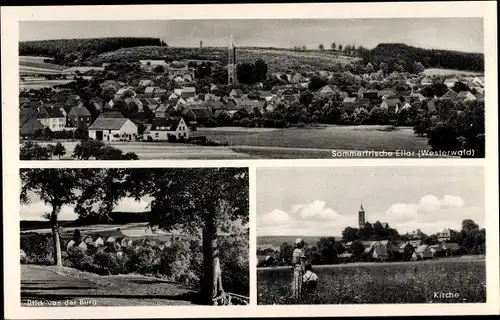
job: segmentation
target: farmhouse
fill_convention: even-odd
[[[455,84],[456,83],[460,81],[456,78],[449,78],[444,81],[444,83],[448,88],[452,88]]]
[[[440,256],[444,252],[443,248],[439,245],[432,245],[429,247],[434,257]]]
[[[78,248],[83,251],[86,251],[88,248],[84,241],[75,242],[73,239],[69,241],[67,245],[67,249],[68,251],[71,247],[75,247]]]
[[[418,255],[419,259],[426,259],[433,258],[433,254],[429,247],[429,245],[421,245],[415,249],[414,254],[414,255]]]
[[[143,79],[139,81],[139,87],[149,87],[153,85],[153,81],[150,79]]]
[[[130,120],[126,118],[105,118],[101,117],[96,119],[93,124],[89,128],[89,138],[100,141],[132,141],[137,138],[138,130],[137,126]]]
[[[334,93],[334,90],[328,85],[326,85],[324,86],[317,91],[317,94],[322,95],[326,95]]]
[[[475,101],[476,99],[476,97],[469,91],[462,91],[458,93],[456,99],[463,102],[468,102]]]
[[[54,132],[59,131],[63,131],[66,125],[66,118],[59,108],[51,106],[44,107],[40,106],[38,109],[38,114],[37,118],[44,127],[49,129]]]
[[[442,232],[438,234],[438,241],[442,242],[451,240],[452,230],[448,228],[445,228]]]
[[[446,255],[451,255],[459,253],[461,250],[462,249],[460,245],[456,243],[451,243],[443,242],[441,246],[445,252]]]
[[[400,100],[398,99],[383,99],[382,103],[381,103],[380,107],[390,113],[398,113],[399,111]]]
[[[44,127],[36,117],[31,117],[23,123],[20,127],[20,135],[24,137],[27,137],[32,135],[38,130],[42,130],[45,128]]]
[[[148,133],[145,132],[143,138],[144,140],[155,141],[168,141],[173,138],[178,139],[182,138],[189,139],[190,134],[189,129],[182,117],[170,117],[164,118],[155,119]]]
[[[87,128],[90,126],[91,118],[91,114],[87,108],[83,106],[76,106],[72,107],[66,117],[66,130],[74,130],[78,128]]]

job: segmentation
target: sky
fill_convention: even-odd
[[[324,19],[220,20],[109,21],[31,21],[19,22],[19,41],[104,37],[161,37],[168,45],[182,47],[198,46],[201,40],[204,46],[226,46],[232,33],[237,46],[274,47],[292,48],[305,45],[310,49],[316,49],[321,42],[328,49],[331,43],[362,45],[370,49],[380,43],[395,42],[426,48],[455,50],[470,52],[484,52],[483,18],[389,18],[385,19]]]
[[[51,206],[46,204],[36,195],[32,192],[29,192],[30,203],[25,205],[21,205],[20,215],[21,213],[21,220],[29,220],[46,221],[43,214],[51,211]],[[149,210],[148,206],[151,199],[144,196],[140,201],[137,201],[133,198],[122,198],[113,211],[130,212],[144,212]],[[63,206],[58,216],[59,220],[75,220],[79,217],[74,212],[74,206]]]
[[[460,229],[462,220],[470,217],[483,228],[485,221],[485,202],[483,167],[394,167],[336,167],[314,168],[257,168],[257,235],[294,236],[340,236],[347,226],[358,227],[358,211],[362,203],[366,214],[366,221],[373,223],[377,221],[386,222],[401,234],[420,228],[425,234],[432,234],[441,231],[445,228]]]

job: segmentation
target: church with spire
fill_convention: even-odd
[[[231,87],[235,87],[237,85],[236,66],[237,68],[236,53],[236,46],[232,35],[231,35],[228,46],[228,63],[227,67],[228,79],[228,83]]]
[[[358,223],[359,229],[365,228],[366,222],[366,213],[364,208],[362,204],[361,203],[358,213]],[[382,227],[384,228],[388,228],[388,226],[389,226],[387,222],[381,222]],[[372,226],[373,228],[373,223]]]

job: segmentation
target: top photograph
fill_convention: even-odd
[[[165,160],[395,158],[485,158],[485,129],[484,26],[482,18],[380,18],[374,19],[266,19],[103,21],[19,21],[19,126],[20,160]]]

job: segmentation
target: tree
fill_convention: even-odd
[[[379,65],[380,70],[382,70],[384,74],[387,74],[389,70],[389,67],[387,63],[383,62],[382,61]]]
[[[323,44],[319,44],[318,49],[319,47],[319,50],[323,51],[324,49],[324,45]]]
[[[343,50],[343,47],[340,43],[338,46],[338,50],[341,51]]]
[[[307,49],[305,45],[303,45],[302,48],[303,51],[306,51]]]
[[[418,73],[422,73],[425,69],[425,68],[421,62],[416,62],[414,65],[414,72],[418,74]]]
[[[336,50],[336,43],[334,42],[332,42],[331,46],[331,50],[334,51]]]
[[[146,195],[152,198],[151,205],[150,224],[168,230],[180,227],[187,233],[196,234],[201,230],[203,258],[203,275],[201,289],[202,296],[205,303],[211,304],[214,299],[224,294],[221,273],[217,237],[220,231],[229,231],[236,220],[245,225],[248,221],[248,173],[246,168],[190,168],[181,173],[179,169],[132,169],[128,178],[131,195],[139,199]]]
[[[64,146],[63,146],[61,142],[57,142],[53,151],[53,155],[58,156],[59,158],[59,159],[66,154],[66,150]]]
[[[322,78],[318,76],[313,76],[315,77],[312,77],[308,86],[310,90],[314,92],[320,89],[326,85],[327,83],[327,81]]]
[[[237,70],[236,70],[238,82],[242,83],[243,84],[250,84],[254,83],[255,75],[256,71],[255,70],[255,65],[251,63],[242,63],[237,65]]]
[[[284,262],[286,265],[290,265],[292,261],[292,257],[293,247],[287,243],[285,241],[280,247],[280,260]]]
[[[370,74],[374,72],[375,70],[372,64],[370,63],[368,63],[365,68],[365,73],[366,73]]]
[[[76,198],[75,192],[78,188],[77,177],[73,169],[20,169],[21,185],[21,192],[20,197],[22,205],[30,203],[30,193],[36,194],[44,203],[50,205],[52,209],[51,212],[44,214],[44,218],[48,219],[51,223],[54,247],[55,264],[62,267],[62,259],[60,239],[60,230],[58,222],[58,214],[60,213],[62,206],[70,204],[74,202]]]
[[[259,82],[264,81],[267,77],[268,67],[264,60],[260,59],[257,59],[254,65],[255,71],[255,82]]]
[[[460,81],[456,81],[452,88],[455,92],[468,91],[469,91],[468,85]]]
[[[156,73],[160,74],[165,72],[165,70],[164,66],[160,65],[156,65],[158,66],[154,67],[153,71]]]
[[[102,89],[100,95],[103,100],[108,101],[114,98],[114,97],[117,92],[116,88],[112,86],[107,86],[103,88]]]
[[[458,139],[458,135],[456,129],[451,126],[447,124],[439,124],[431,128],[430,128],[427,134],[428,138],[428,142],[434,151],[452,151],[457,149],[460,144]]]

